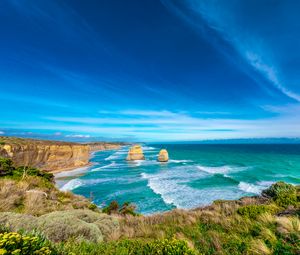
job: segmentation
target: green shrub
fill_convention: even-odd
[[[39,170],[39,169],[26,166],[20,166],[22,167],[17,167],[13,172],[13,174],[15,177],[19,177],[23,176],[24,172],[26,176],[35,176],[40,177],[50,182],[53,182],[54,180],[54,175],[51,173],[50,173],[43,171]]]
[[[34,254],[39,255],[54,255],[58,254],[49,241],[43,237],[39,235],[31,235],[29,234],[25,235],[15,232],[6,232],[0,234],[0,254],[3,255],[9,254],[20,255],[30,255]]]
[[[83,242],[79,243],[75,242],[67,243],[64,251],[69,254],[79,255],[84,254],[94,255],[98,254],[105,255],[112,255],[116,254],[121,255],[193,255],[198,254],[195,250],[190,249],[185,241],[173,239],[164,239],[162,240],[151,241],[135,240],[124,240],[116,242],[101,243],[97,243],[99,244]]]
[[[12,175],[14,169],[12,160],[5,158],[0,158],[0,176]]]
[[[131,215],[135,216],[140,215],[134,210],[136,210],[136,206],[135,205],[130,203],[131,202],[124,202],[121,208],[117,201],[112,201],[108,206],[103,208],[102,211],[102,212],[106,213],[110,215],[111,214]]]
[[[295,205],[297,202],[297,189],[293,185],[285,183],[286,182],[278,182],[274,184],[269,188],[263,191],[262,195],[269,197],[273,199],[277,205],[284,207],[286,207],[290,205]]]
[[[135,212],[136,208],[137,207],[133,204],[129,202],[125,202],[122,206],[119,211],[119,214],[124,215],[131,215],[135,216],[139,215],[139,214]]]
[[[96,204],[91,203],[88,207],[88,209],[92,210],[96,210],[98,208]]]
[[[40,177],[49,182],[54,182],[54,175],[51,173],[39,170],[39,169],[27,166],[14,167],[13,164],[12,160],[7,158],[0,158],[0,176],[5,177],[10,177],[14,179],[20,179],[24,176],[33,176]]]
[[[118,213],[119,209],[119,205],[117,201],[112,201],[108,206],[103,208],[102,211],[103,212],[109,214],[116,213],[114,214]]]
[[[248,205],[246,206],[245,206],[238,208],[237,213],[241,215],[242,216],[252,219],[256,219],[258,215],[262,214],[267,212],[272,213],[276,212],[277,209],[275,205]]]
[[[191,249],[190,249],[185,241],[181,240],[172,239],[172,240],[165,239],[163,240],[159,240],[152,242],[149,243],[145,245],[145,251],[147,251],[143,254],[150,254],[175,255],[175,254],[179,255],[181,254],[190,255],[197,254]]]
[[[274,253],[272,254],[277,255],[290,255],[299,254],[300,252],[300,247],[296,247],[292,244],[282,239],[280,239],[275,246]]]

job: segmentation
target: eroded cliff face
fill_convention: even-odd
[[[90,152],[99,150],[118,149],[120,144],[103,143],[83,144],[62,142],[34,140],[31,139],[7,138],[2,137],[0,145],[0,157],[4,157],[11,158],[16,165],[17,166],[21,166],[25,165],[39,168],[46,171],[61,171],[79,167],[86,166],[89,164]]]
[[[87,145],[89,146],[91,151],[95,151],[108,150],[114,150],[119,149],[121,145],[120,144],[106,143],[91,143]]]

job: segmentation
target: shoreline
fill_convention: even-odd
[[[77,169],[83,168],[87,168],[93,165],[93,161],[92,163],[90,160],[95,153],[102,151],[115,151],[121,148],[123,146],[121,146],[117,149],[110,149],[94,150],[90,151],[89,156],[89,161],[88,163],[81,166],[72,167],[59,169],[52,171],[46,171],[51,173],[55,175],[56,175],[63,172],[71,172],[76,170]]]
[[[92,162],[88,162],[90,163],[80,166],[72,167],[60,169],[52,171],[46,171],[53,174],[54,174],[54,175],[65,172],[71,172],[77,169],[82,168],[87,168],[93,165],[93,163]]]

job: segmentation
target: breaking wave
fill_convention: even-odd
[[[70,191],[75,189],[83,185],[82,184],[82,183],[80,179],[73,179],[68,182],[62,187],[61,188],[60,190],[63,191]]]
[[[229,199],[238,198],[241,194],[241,192],[237,192],[235,188],[229,188],[226,190],[219,188],[214,187],[201,189],[194,188],[188,184],[195,179],[207,178],[208,174],[204,172],[195,170],[195,166],[183,166],[181,167],[175,167],[168,171],[162,171],[158,173],[154,174],[142,173],[141,176],[142,178],[147,180],[148,182],[147,186],[155,193],[161,196],[161,197],[166,204],[171,204],[179,208],[183,208],[188,209],[197,207],[202,205],[206,205],[217,199]]]
[[[177,160],[171,159],[167,162],[174,163],[190,163],[194,161],[190,160]]]
[[[247,167],[238,167],[230,166],[226,165],[218,167],[209,167],[205,166],[199,165],[196,167],[200,170],[210,174],[226,174],[236,172],[242,171],[248,169]]]

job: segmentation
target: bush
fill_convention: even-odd
[[[145,254],[154,254],[173,255],[177,254],[178,255],[182,254],[186,255],[190,255],[197,254],[193,250],[189,248],[186,242],[182,240],[178,240],[174,239],[170,240],[164,239],[166,240],[159,240],[149,243],[145,246]]]
[[[80,210],[76,210],[62,211],[58,211],[46,214],[39,217],[35,217],[30,215],[5,212],[0,214],[0,225],[9,226],[12,231],[17,231],[24,230],[29,232],[35,229],[44,235],[50,240],[54,242],[58,242],[65,241],[71,238],[77,239],[80,238],[83,240],[99,242],[114,232],[115,233],[119,233],[119,223],[117,219],[102,213],[99,213],[88,210]]]
[[[272,213],[276,212],[277,208],[275,205],[248,205],[246,206],[245,206],[238,208],[237,213],[248,218],[252,219],[256,219],[260,214],[267,213]]]
[[[10,177],[14,179],[19,179],[23,177],[24,176],[35,176],[40,177],[49,182],[54,182],[54,175],[51,173],[39,170],[39,169],[27,166],[14,167],[11,159],[4,158],[0,158],[0,176],[5,177]]]
[[[256,219],[256,217],[260,214],[267,212],[267,208],[265,206],[261,205],[250,205],[242,207],[241,207],[237,210],[238,214],[252,219]]]
[[[24,255],[30,255],[34,254],[41,255],[54,255],[58,254],[49,241],[43,237],[39,235],[23,235],[19,233],[15,232],[6,232],[0,234],[0,254],[3,255],[7,254]]]
[[[274,184],[269,188],[263,191],[262,195],[269,197],[273,199],[277,205],[284,207],[288,207],[290,205],[295,205],[297,202],[297,192],[296,187],[293,186],[293,185],[282,182],[278,182]]]
[[[102,211],[103,212],[108,214],[117,213],[118,213],[119,209],[119,205],[117,201],[112,201],[108,206],[103,208]]]
[[[4,158],[0,158],[0,176],[12,175],[14,169],[13,164],[13,163],[10,159]]]
[[[24,171],[27,176],[35,176],[40,177],[50,182],[54,182],[54,175],[51,173],[50,173],[43,171],[39,170],[39,169],[26,166],[22,166],[17,168],[13,171],[13,175],[16,176],[21,177],[22,175],[23,177]]]
[[[88,207],[88,209],[92,210],[93,211],[97,209],[98,208],[96,204],[91,203]]]
[[[164,240],[159,240],[148,242],[141,240],[123,240],[118,242],[98,243],[99,244],[83,242],[79,243],[73,242],[65,244],[65,252],[69,254],[74,254],[78,255],[85,254],[94,255],[98,254],[105,255],[111,255],[115,254],[122,255],[120,254],[129,255],[189,255],[193,255],[197,254],[195,250],[190,249],[185,241],[174,239],[162,239]]]
[[[135,213],[136,207],[135,205],[130,203],[131,202],[124,202],[122,206],[123,207],[120,207],[117,201],[112,201],[108,206],[103,208],[102,211],[102,212],[106,213],[110,215],[111,214],[131,215],[135,216],[139,215],[136,211]]]

